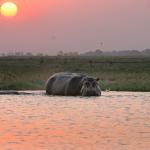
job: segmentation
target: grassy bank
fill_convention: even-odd
[[[106,90],[129,91],[150,91],[150,57],[142,57],[132,58],[126,57],[122,58],[116,57],[48,57],[0,57],[0,90],[40,90],[44,89],[44,85],[49,76],[56,72],[66,71],[77,72],[85,73],[100,78],[100,82],[102,90]]]

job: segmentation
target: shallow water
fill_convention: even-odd
[[[33,95],[0,95],[0,150],[150,150],[150,93],[117,92],[103,92],[102,97],[81,98],[83,97],[60,97],[46,96],[39,91],[34,93]]]

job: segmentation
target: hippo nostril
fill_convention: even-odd
[[[88,82],[85,83],[85,84],[88,89],[90,87],[90,83]]]
[[[96,83],[92,83],[92,87],[96,88],[94,87],[96,87]]]

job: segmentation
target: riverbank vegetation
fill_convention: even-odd
[[[150,57],[92,57],[88,57],[82,56],[78,57],[50,56],[30,56],[26,57],[20,56],[8,56],[4,57],[0,57],[0,90],[44,90],[45,83],[49,76],[57,72],[67,71],[72,72],[78,72],[83,73],[100,78],[100,85],[102,90],[121,91],[150,91]]]

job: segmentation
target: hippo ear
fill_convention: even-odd
[[[101,79],[97,78],[94,80],[98,81]]]

